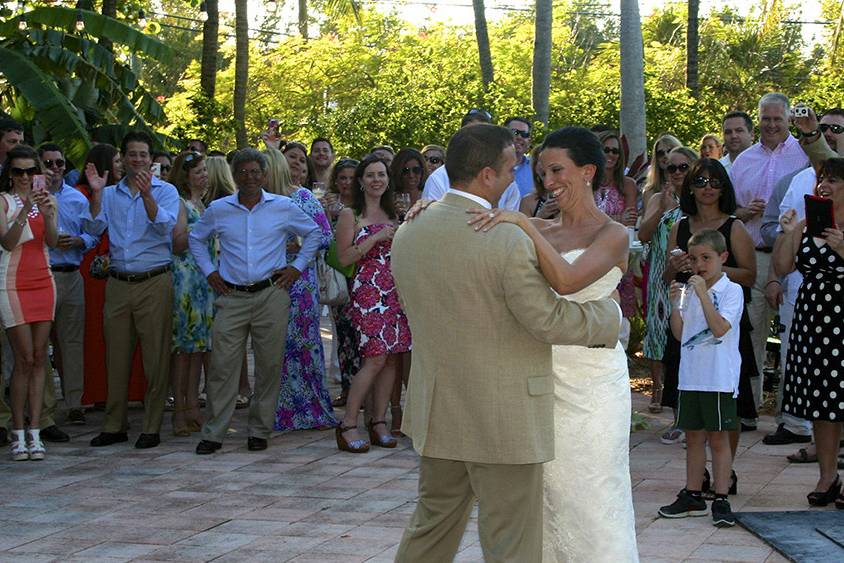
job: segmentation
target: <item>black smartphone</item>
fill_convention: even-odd
[[[831,228],[836,228],[832,199],[811,195],[804,195],[805,202],[807,234],[813,237],[824,238],[824,229]]]

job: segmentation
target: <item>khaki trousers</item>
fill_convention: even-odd
[[[771,254],[755,251],[757,271],[756,281],[751,289],[751,301],[747,306],[749,318],[753,328],[751,335],[755,360],[757,364],[759,377],[751,378],[751,386],[755,404],[758,410],[761,404],[763,387],[763,371],[765,366],[767,341],[770,324],[775,311],[768,305],[765,294],[765,285],[770,264]]]
[[[274,285],[253,293],[234,291],[227,295],[220,295],[215,302],[215,316],[212,335],[211,363],[206,385],[208,411],[210,415],[203,428],[203,439],[221,443],[226,436],[235,407],[242,362],[246,347],[247,337],[251,334],[255,365],[255,384],[248,417],[248,436],[266,439],[272,434],[279,399],[281,372],[285,349],[290,301],[288,292]]]
[[[150,434],[159,433],[168,390],[170,355],[170,347],[172,336],[172,276],[167,272],[144,281],[132,283],[112,278],[107,280],[104,310],[104,329],[106,349],[107,382],[108,386],[104,432],[126,432],[128,408],[128,387],[136,343],[140,340],[143,364],[147,387],[144,399],[145,414],[142,432]]]
[[[419,497],[417,507],[405,531],[395,559],[396,563],[448,562],[454,560],[476,497],[479,503],[478,527],[484,559],[487,563],[513,562],[524,563],[541,561],[543,533],[543,464],[516,465],[484,464],[431,458],[422,456],[420,460]]]
[[[80,408],[84,381],[83,371],[85,316],[84,281],[78,270],[73,272],[53,272],[57,291],[56,308],[54,326],[55,336],[61,356],[62,377],[65,405],[69,408]]]

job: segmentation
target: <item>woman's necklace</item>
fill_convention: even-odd
[[[39,211],[37,205],[32,205],[27,215],[29,219],[35,219],[39,215]],[[13,196],[17,205],[22,208],[24,207],[23,201],[17,193],[14,193]]]

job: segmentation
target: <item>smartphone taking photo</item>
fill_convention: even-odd
[[[808,236],[823,238],[825,229],[830,228],[836,228],[833,205],[832,199],[808,194],[804,196],[805,206],[806,227]]]

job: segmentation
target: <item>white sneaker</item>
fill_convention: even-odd
[[[39,436],[37,437],[30,433],[28,436],[26,447],[28,451],[28,456],[30,460],[44,460],[46,453],[46,449]]]
[[[661,443],[668,445],[674,444],[683,441],[685,438],[685,433],[681,430],[677,428],[672,428],[663,433],[660,439]]]
[[[14,441],[10,443],[10,457],[12,461],[25,461],[30,459],[30,455],[25,443],[20,441]]]

